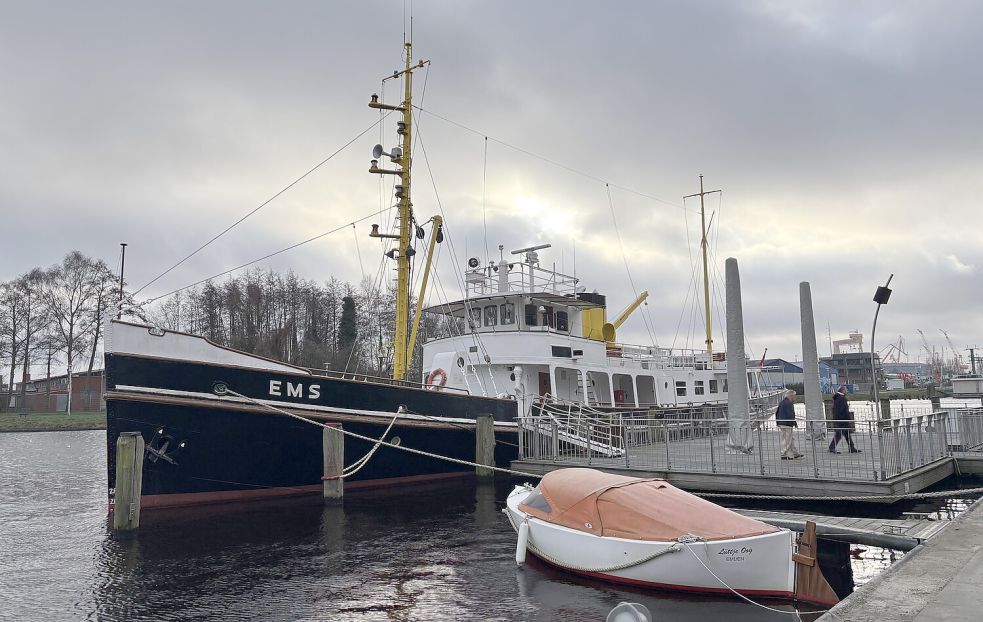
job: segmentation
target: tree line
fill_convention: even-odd
[[[378,288],[367,278],[356,286],[332,277],[323,282],[303,279],[290,272],[284,274],[256,269],[218,283],[210,282],[175,293],[144,308],[133,306],[127,293],[124,318],[134,318],[163,328],[203,336],[217,344],[303,367],[384,376],[391,372],[394,307],[393,291]],[[68,375],[69,413],[71,409],[71,374],[83,370],[101,369],[102,321],[108,310],[116,310],[119,299],[119,276],[102,261],[73,250],[59,263],[45,269],[37,268],[0,285],[0,394],[6,394],[0,410],[14,404],[14,385],[19,379],[22,402],[31,367],[45,366],[50,377],[53,363]],[[419,377],[423,338],[419,338],[413,356],[409,378]],[[434,332],[440,326],[448,331],[438,318],[424,318],[420,336]]]
[[[99,320],[107,308],[116,301],[118,278],[102,260],[90,258],[77,251],[71,251],[60,262],[46,269],[35,268],[7,282],[0,283],[0,368],[7,372],[0,384],[7,384],[5,408],[13,404],[13,388],[17,371],[21,372],[21,395],[23,399],[32,366],[45,362],[50,373],[52,361],[63,361],[69,371],[86,366],[90,372],[101,365],[96,356],[102,339],[102,325]],[[71,373],[68,377],[68,408],[71,412]]]

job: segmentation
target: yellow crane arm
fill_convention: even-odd
[[[616,329],[620,327],[637,308],[646,300],[649,295],[647,291],[643,291],[626,309],[621,312],[613,322],[608,323],[603,326],[603,336],[604,340],[610,343],[614,342],[616,338]]]
[[[622,313],[618,315],[616,319],[611,323],[615,329],[619,328],[638,307],[646,300],[649,295],[647,291],[643,291]]]
[[[415,314],[412,321],[411,331],[408,343],[407,357],[411,359],[414,351],[416,337],[421,318],[423,304],[436,243],[439,236],[441,236],[442,220],[440,216],[435,215],[433,218],[433,226],[421,283],[420,293],[417,302]]]

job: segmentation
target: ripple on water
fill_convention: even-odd
[[[0,616],[12,619],[171,620],[551,620],[600,620],[621,600],[645,603],[658,619],[695,620],[726,618],[731,621],[789,618],[724,598],[701,598],[627,590],[572,577],[533,562],[517,569],[513,559],[515,536],[500,510],[511,484],[499,481],[494,489],[467,482],[406,490],[348,495],[342,507],[298,502],[146,513],[138,536],[120,541],[109,534],[106,514],[105,431],[0,435],[0,602],[4,603]],[[890,552],[867,548],[853,564],[863,581],[891,563]]]

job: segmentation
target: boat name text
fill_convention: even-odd
[[[285,382],[277,380],[270,380],[269,385],[269,395],[279,397],[289,397],[306,398],[310,400],[317,400],[320,396],[320,384],[312,384],[306,386],[302,383]]]

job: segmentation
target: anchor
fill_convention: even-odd
[[[183,451],[187,444],[185,440],[178,442],[173,436],[166,434],[164,428],[157,429],[151,440],[146,444],[145,448],[146,458],[149,462],[154,463],[161,459],[173,465],[177,465],[175,457]],[[175,448],[170,450],[172,444],[176,444]]]

